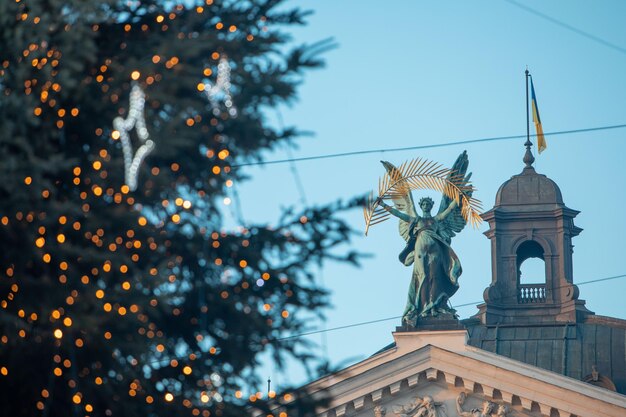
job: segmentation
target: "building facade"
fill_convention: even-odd
[[[317,397],[328,396],[329,404],[318,411],[322,417],[360,416],[441,417],[541,416],[550,417],[626,417],[626,320],[599,316],[587,309],[574,282],[572,264],[573,248],[572,241],[582,230],[573,223],[578,212],[565,206],[560,190],[555,182],[535,171],[531,152],[527,146],[523,171],[504,183],[497,192],[494,207],[482,215],[490,225],[486,235],[491,241],[492,281],[484,293],[484,302],[475,316],[461,321],[425,319],[412,328],[398,327],[393,334],[394,343],[363,361],[309,384],[305,389]],[[529,259],[538,260],[544,267],[544,276],[522,277],[522,264]]]

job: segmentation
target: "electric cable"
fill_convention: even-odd
[[[250,166],[257,166],[278,164],[344,157],[377,153],[387,153],[423,149],[446,147],[458,145],[486,142],[519,139],[526,138],[527,134],[491,137],[461,140],[435,144],[419,145],[407,147],[387,148],[353,151],[340,153],[317,155],[313,156],[264,161],[249,162],[231,165],[231,169],[235,169]],[[620,124],[616,125],[612,125],[568,130],[549,132],[544,133],[544,136],[553,136],[616,129],[626,128],[626,124]],[[531,134],[530,137],[536,137],[536,134]]]
[[[503,0],[527,12],[539,17],[552,23],[593,41],[602,45],[608,47],[621,53],[626,54],[626,49],[604,39],[582,30],[564,22],[543,13],[537,10],[520,3],[514,0]]]
[[[395,316],[382,319],[373,320],[345,325],[327,329],[315,330],[303,333],[276,339],[278,341],[301,337],[320,333],[333,331],[356,327],[397,319],[403,316]],[[590,280],[574,284],[578,286],[621,278],[626,278],[626,274],[619,275]],[[484,301],[476,301],[478,302],[472,302],[452,306],[456,308],[474,305],[482,303]],[[502,297],[500,300],[508,299],[514,297]],[[567,286],[561,286],[554,289],[556,290]]]

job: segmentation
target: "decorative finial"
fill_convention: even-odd
[[[525,168],[532,168],[532,164],[534,163],[535,159],[533,155],[531,149],[532,143],[528,138],[525,144],[526,150],[525,154],[523,158],[523,162],[526,164]]]

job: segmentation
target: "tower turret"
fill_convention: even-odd
[[[591,312],[584,307],[584,301],[578,300],[579,292],[573,281],[572,257],[573,251],[572,239],[583,230],[574,225],[574,219],[579,212],[565,206],[560,189],[555,182],[544,175],[537,173],[532,165],[534,161],[528,140],[524,157],[525,167],[519,175],[515,175],[501,186],[497,193],[494,207],[481,216],[489,223],[489,229],[485,234],[491,241],[492,281],[484,293],[485,303],[480,305],[478,316],[484,324],[519,324],[555,322],[577,322]],[[527,277],[522,275],[522,264],[533,257],[543,261],[544,275]]]

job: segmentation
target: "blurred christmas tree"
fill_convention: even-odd
[[[279,366],[288,354],[305,361],[311,354],[297,339],[279,339],[306,329],[308,317],[327,304],[326,293],[311,280],[311,266],[328,258],[355,262],[355,254],[337,255],[334,247],[348,240],[350,229],[333,215],[343,206],[312,208],[301,214],[286,214],[277,226],[246,225],[232,231],[224,230],[221,214],[233,184],[246,178],[231,164],[260,159],[262,154],[298,136],[296,128],[278,129],[268,123],[264,111],[293,100],[304,70],[322,66],[317,55],[327,44],[287,49],[289,37],[284,28],[304,24],[305,13],[274,0],[181,2],[157,1],[12,0],[0,2],[0,173],[0,408],[6,416],[178,416],[241,416],[263,403],[260,380],[254,373],[260,351],[270,351]]]

